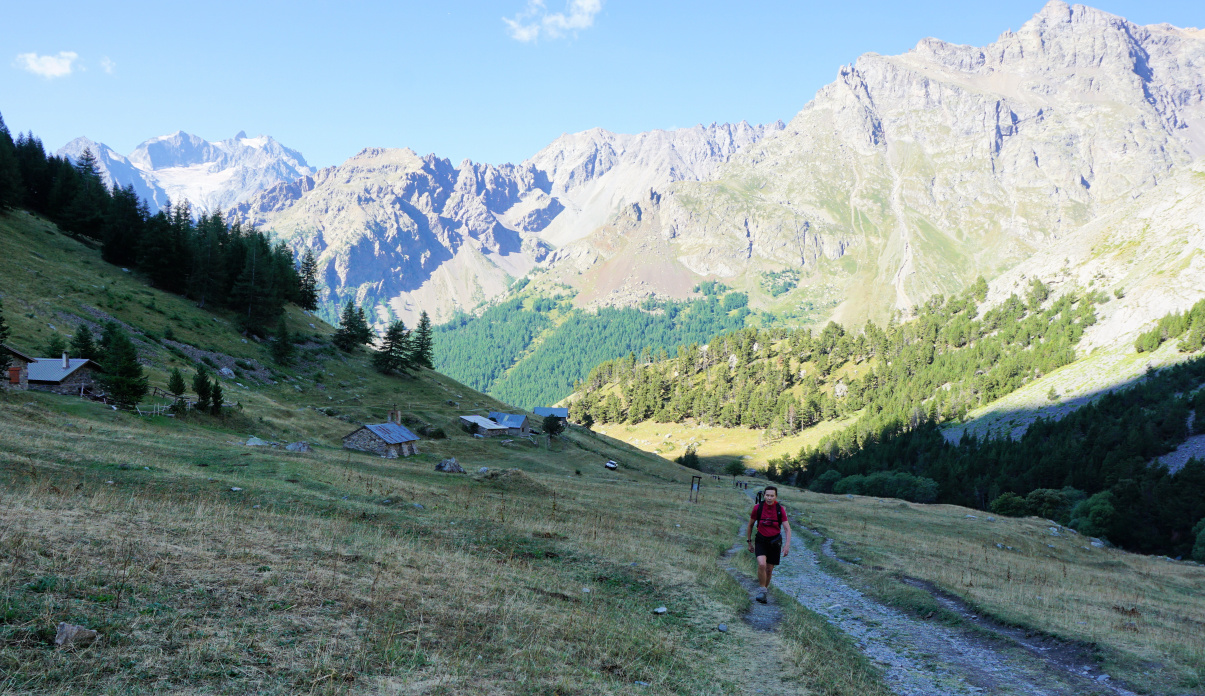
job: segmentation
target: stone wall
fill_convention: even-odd
[[[366,428],[362,428],[344,438],[343,443],[345,448],[375,453],[382,456],[388,456],[388,446],[381,438]]]
[[[19,369],[19,379],[17,384],[11,383],[10,375],[5,371],[3,378],[3,387],[8,389],[19,390],[24,390],[28,389],[28,363],[13,356],[11,358],[10,367],[15,367]]]
[[[88,367],[81,367],[60,383],[44,383],[30,384],[30,389],[68,395],[79,395],[82,387],[92,387],[96,384],[94,370]]]

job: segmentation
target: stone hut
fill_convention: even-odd
[[[478,415],[465,415],[459,417],[461,425],[470,431],[483,437],[490,437],[508,434],[508,429],[492,420]]]
[[[82,396],[86,390],[92,389],[96,383],[96,373],[100,371],[100,365],[88,359],[71,359],[65,352],[61,358],[39,358],[28,366],[28,380],[30,389],[68,395]]]
[[[349,434],[342,439],[345,448],[375,453],[386,458],[408,457],[418,453],[417,443],[420,439],[406,427],[396,423],[384,423],[380,424],[367,424]]]
[[[507,429],[507,434],[512,435],[528,435],[531,431],[531,426],[526,415],[497,412],[489,412],[489,418],[493,421]]]
[[[0,350],[9,355],[10,359],[10,365],[6,373],[3,377],[3,387],[18,390],[26,390],[29,386],[28,364],[36,362],[36,359],[6,344],[0,344]]]
[[[534,414],[541,420],[549,416],[554,416],[559,419],[562,423],[567,423],[569,416],[569,408],[545,407],[535,407]]]

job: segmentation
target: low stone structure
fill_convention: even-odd
[[[345,448],[375,453],[387,458],[408,457],[418,453],[417,445],[419,437],[400,423],[401,413],[392,409],[389,413],[389,422],[380,424],[367,424],[349,434],[342,439]]]
[[[77,358],[72,360],[65,352],[61,358],[39,358],[28,366],[29,389],[67,395],[80,395],[96,386],[96,375],[100,370],[100,366],[91,360]]]
[[[531,426],[527,415],[496,412],[489,412],[489,419],[504,427],[509,435],[527,435],[531,433]]]
[[[490,437],[508,434],[508,429],[504,426],[500,425],[492,420],[478,415],[465,415],[459,417],[461,425],[468,431],[483,437]]]
[[[13,347],[6,344],[0,344],[0,350],[8,355],[10,359],[10,365],[6,373],[3,377],[3,388],[18,390],[25,390],[29,388],[28,367],[30,363],[34,363],[37,359],[22,352]]]

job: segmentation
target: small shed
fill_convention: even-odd
[[[484,437],[489,437],[508,434],[508,429],[492,420],[478,415],[465,415],[459,417],[461,424],[472,432],[475,426],[476,432]]]
[[[569,408],[543,407],[535,407],[534,414],[541,419],[547,418],[549,416],[553,416],[557,418],[563,423],[567,423],[569,416]]]
[[[378,424],[367,424],[349,434],[342,439],[345,448],[375,453],[387,458],[407,457],[418,453],[417,444],[419,438],[405,426],[393,422]]]
[[[521,414],[513,414],[498,412],[489,412],[489,418],[506,429],[508,435],[525,435],[530,434],[531,428],[528,417]]]
[[[28,380],[30,389],[68,395],[83,395],[84,391],[94,387],[96,373],[100,371],[100,366],[92,360],[79,358],[71,359],[65,352],[61,358],[39,358],[28,366]]]
[[[13,347],[6,344],[0,344],[0,349],[10,357],[8,372],[4,376],[3,383],[6,388],[18,390],[26,390],[29,386],[28,366],[36,361],[37,359],[22,352]]]

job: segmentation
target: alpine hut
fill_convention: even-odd
[[[567,423],[569,416],[569,408],[545,407],[536,407],[533,412],[538,418],[543,419],[552,416],[556,417],[563,423]]]
[[[489,412],[489,419],[504,427],[509,435],[525,435],[530,434],[531,428],[528,417],[526,415],[497,412]]]
[[[28,390],[28,366],[32,363],[36,362],[36,358],[30,356],[6,344],[0,344],[0,351],[9,356],[9,366],[3,380],[4,386],[11,389],[20,390]]]
[[[400,411],[389,411],[389,422],[378,424],[367,424],[349,434],[342,439],[345,448],[375,453],[386,458],[408,457],[418,453],[417,444],[420,438],[400,423]]]
[[[459,417],[459,421],[464,428],[473,434],[488,437],[507,434],[509,429],[488,418],[478,415],[464,415]]]
[[[68,395],[82,395],[96,385],[95,375],[100,370],[100,366],[90,359],[78,358],[72,359],[64,352],[61,358],[39,358],[28,366],[28,381],[30,389]]]

